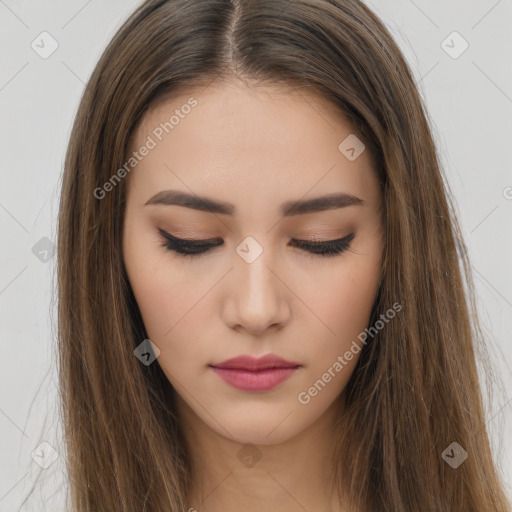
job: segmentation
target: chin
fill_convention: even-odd
[[[219,424],[210,425],[218,434],[234,442],[242,444],[267,445],[273,445],[282,443],[287,441],[299,434],[306,426],[297,423],[297,417],[290,421],[294,414],[283,414],[276,420],[275,415],[269,414],[266,418],[261,413],[258,418],[254,418],[249,415],[241,415],[238,422],[220,421],[219,423],[225,426],[226,430],[219,428]],[[227,432],[232,435],[230,438]]]

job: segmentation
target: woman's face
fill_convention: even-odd
[[[340,404],[342,394],[360,354],[358,336],[367,327],[378,284],[382,254],[381,193],[370,155],[355,137],[351,126],[324,101],[307,91],[293,92],[272,86],[251,88],[229,84],[186,93],[149,111],[138,128],[132,149],[138,153],[131,162],[123,239],[124,262],[149,338],[161,351],[154,364],[159,364],[179,396],[179,407],[190,420],[236,442],[266,445],[282,442],[303,431]],[[221,369],[224,361],[243,355],[259,358],[271,353],[293,364],[288,370],[278,369]],[[198,254],[181,256],[171,237],[206,243],[185,248]],[[329,246],[320,244],[339,239],[332,254],[322,255]]]

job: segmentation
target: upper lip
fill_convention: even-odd
[[[268,354],[258,358],[247,355],[243,355],[218,363],[209,365],[216,368],[233,369],[258,370],[276,368],[285,368],[300,367],[299,363],[288,361],[274,354]]]

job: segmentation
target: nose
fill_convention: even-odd
[[[286,287],[283,283],[284,279],[272,268],[273,264],[270,257],[270,251],[263,251],[256,260],[249,263],[236,255],[235,264],[231,278],[235,282],[225,312],[227,325],[238,331],[245,331],[253,335],[261,335],[272,329],[281,329],[289,319],[290,313],[289,300]]]

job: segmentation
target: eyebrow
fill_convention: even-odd
[[[174,190],[166,190],[158,193],[150,198],[144,205],[175,205],[206,212],[218,214],[234,215],[236,209],[233,204]],[[305,200],[288,201],[282,204],[280,208],[281,214],[285,217],[341,208],[356,205],[360,205],[365,204],[363,200],[350,194],[342,193],[336,193]]]

